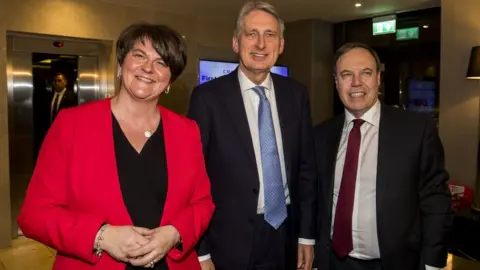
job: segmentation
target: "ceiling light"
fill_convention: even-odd
[[[356,2],[355,4],[355,8],[356,6],[357,8],[362,6],[363,5],[359,2]]]
[[[429,28],[429,25],[423,25],[423,28]]]

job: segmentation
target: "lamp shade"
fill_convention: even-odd
[[[466,78],[469,79],[480,79],[480,46],[474,46],[476,47],[472,47],[470,57]]]

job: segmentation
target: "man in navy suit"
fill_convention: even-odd
[[[253,270],[312,269],[313,247],[315,243],[316,177],[313,132],[307,88],[292,79],[269,73],[284,48],[284,24],[273,7],[265,2],[248,2],[242,8],[237,19],[232,48],[240,57],[239,67],[231,73],[198,86],[193,90],[188,116],[198,122],[201,132],[207,169],[211,181],[212,195],[217,208],[208,231],[199,245],[199,258],[203,270]]]

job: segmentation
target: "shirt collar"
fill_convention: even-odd
[[[377,99],[376,103],[361,117],[359,118],[370,124],[374,126],[379,126],[380,119],[381,105],[378,99]],[[345,111],[345,120],[344,127],[347,127],[356,117],[350,113],[346,108]]]
[[[238,78],[240,85],[240,87],[242,91],[246,91],[251,89],[257,85],[252,82],[243,72],[239,67],[238,70]],[[270,74],[270,72],[265,79],[260,85],[261,86],[268,90],[271,90],[272,88],[272,80]]]
[[[61,95],[65,93],[67,89],[65,87],[62,91],[58,92],[54,91],[54,94],[57,95]]]

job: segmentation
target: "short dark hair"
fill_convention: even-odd
[[[334,74],[335,75],[337,71],[336,66],[339,59],[342,56],[351,50],[354,49],[358,48],[367,50],[374,58],[376,63],[376,71],[378,72],[380,71],[381,63],[378,55],[375,50],[371,47],[363,43],[357,42],[351,42],[343,45],[337,50],[334,56],[334,62],[333,66]]]
[[[141,22],[133,24],[122,31],[116,43],[116,54],[118,64],[122,65],[126,56],[133,48],[136,42],[142,42],[149,41],[165,63],[170,68],[171,76],[170,82],[174,82],[178,78],[185,68],[187,61],[187,54],[186,43],[183,37],[176,31],[165,25],[158,25]]]
[[[64,73],[60,72],[56,72],[54,76],[55,79],[57,76],[62,76],[65,81],[67,81],[67,78]]]

